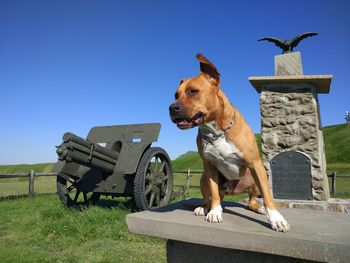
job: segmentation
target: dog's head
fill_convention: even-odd
[[[220,74],[211,62],[201,54],[197,54],[196,58],[200,61],[200,74],[195,77],[181,80],[180,84],[175,94],[175,102],[170,105],[169,110],[172,121],[181,129],[187,129],[192,128],[203,123],[209,122],[215,119],[215,114],[220,103],[218,98],[220,79]]]

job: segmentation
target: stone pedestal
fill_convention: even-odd
[[[296,180],[294,184],[288,180],[298,179],[299,174],[303,173],[307,173],[307,167],[300,164],[291,162],[286,171],[277,171],[273,175],[271,167],[274,158],[283,159],[276,156],[282,153],[293,152],[299,152],[306,155],[306,161],[310,161],[311,184],[310,186],[311,196],[305,200],[327,200],[329,197],[329,191],[328,180],[326,172],[326,164],[322,129],[319,112],[318,93],[328,93],[332,76],[330,75],[316,76],[298,76],[252,77],[248,79],[260,94],[260,102],[262,127],[261,131],[262,141],[263,160],[269,176],[270,182],[272,186],[275,199],[280,197],[275,195],[277,190],[274,186],[273,182],[285,183],[285,186],[290,188],[291,194],[297,194],[300,187],[304,187]],[[293,197],[289,198],[282,197],[282,199],[306,199]],[[284,178],[275,178],[282,174]],[[288,155],[283,162],[288,162]]]
[[[326,167],[325,153],[318,97],[318,93],[329,93],[332,75],[302,75],[301,57],[299,52],[275,56],[275,70],[276,76],[250,77],[249,80],[260,95],[261,120],[262,124],[261,132],[263,159],[272,187],[274,198],[279,199],[314,200],[326,200],[330,197]]]
[[[126,219],[129,230],[134,233],[159,237],[167,239],[167,263],[182,263],[186,262],[193,263],[201,262],[216,263],[240,262],[244,263],[267,262],[295,263],[308,262],[348,262],[350,257],[350,224],[349,215],[342,213],[336,213],[298,209],[279,209],[291,226],[291,230],[286,233],[277,232],[272,230],[265,216],[247,210],[245,205],[239,203],[225,202],[224,206],[223,223],[215,224],[205,221],[203,217],[194,215],[192,210],[185,209],[187,205],[201,204],[201,199],[190,199],[151,211],[129,214]]]

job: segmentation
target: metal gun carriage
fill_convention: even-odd
[[[173,184],[173,176],[170,158],[164,149],[157,147],[151,147],[152,142],[157,141],[160,130],[160,123],[148,124],[123,125],[111,126],[99,126],[91,128],[85,140],[71,133],[64,133],[62,145],[57,146],[58,161],[56,165],[57,179],[57,193],[62,203],[69,207],[77,207],[86,206],[97,202],[101,195],[116,197],[120,196],[133,197],[139,210],[144,210],[165,205],[170,201]]]

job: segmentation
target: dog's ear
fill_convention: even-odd
[[[200,71],[208,76],[212,79],[216,81],[216,84],[218,84],[220,80],[220,74],[214,65],[205,57],[201,54],[197,54],[196,57],[200,62]]]

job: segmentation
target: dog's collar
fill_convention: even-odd
[[[234,112],[230,122],[227,127],[223,129],[223,132],[226,133],[231,129],[236,118],[236,111],[234,108]]]
[[[227,127],[222,129],[218,127],[217,123],[215,121],[208,123],[200,125],[199,130],[203,140],[208,142],[213,141],[221,137],[224,137],[227,132],[231,129],[236,119],[236,110],[234,110],[234,112],[229,124],[228,123]]]

